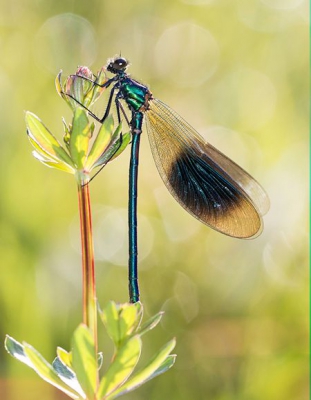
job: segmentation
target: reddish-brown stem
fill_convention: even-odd
[[[95,277],[94,256],[94,252],[92,230],[91,208],[90,204],[89,185],[82,182],[78,182],[79,209],[80,215],[81,242],[82,246],[82,258],[83,280],[83,321],[90,329],[93,335],[95,346],[95,350],[97,355],[97,303],[96,296]]]

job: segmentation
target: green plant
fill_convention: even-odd
[[[137,388],[149,380],[168,370],[174,363],[176,356],[170,354],[175,345],[174,338],[169,342],[141,369],[132,375],[140,357],[142,348],[141,336],[156,326],[162,317],[162,313],[157,314],[145,323],[141,324],[143,309],[141,303],[116,305],[112,300],[100,314],[101,319],[105,326],[108,333],[114,344],[114,352],[111,362],[102,379],[98,381],[98,371],[102,366],[102,357],[101,353],[96,354],[94,338],[90,329],[84,324],[79,325],[71,339],[71,349],[70,353],[58,346],[57,351],[57,356],[51,365],[32,346],[26,343],[21,344],[9,336],[6,337],[5,346],[10,354],[33,369],[42,378],[65,393],[73,399],[104,399],[111,400]]]
[[[140,357],[142,347],[141,336],[156,326],[162,317],[160,312],[142,325],[143,308],[141,303],[119,305],[110,301],[103,311],[99,311],[99,315],[114,345],[114,353],[110,364],[101,378],[99,372],[102,366],[102,354],[98,353],[97,336],[97,307],[90,195],[88,184],[94,175],[109,162],[123,152],[130,140],[130,132],[122,133],[121,123],[115,129],[113,118],[109,115],[95,135],[95,123],[90,122],[87,113],[70,96],[78,99],[80,103],[88,107],[100,97],[103,89],[75,75],[69,76],[62,84],[60,73],[56,79],[56,89],[73,110],[72,124],[67,124],[64,120],[64,145],[61,144],[36,115],[26,112],[26,121],[28,138],[35,149],[33,155],[45,165],[73,174],[77,181],[79,205],[82,252],[83,296],[83,323],[78,326],[71,339],[71,352],[58,347],[56,359],[50,364],[30,345],[26,343],[22,344],[9,336],[5,338],[5,349],[14,357],[29,366],[42,378],[74,399],[100,400],[104,399],[111,400],[140,386],[145,382],[166,371],[174,364],[175,356],[170,354],[175,345],[175,338],[166,344],[142,369],[132,375]],[[83,67],[78,69],[77,74],[90,78],[94,75],[89,69]],[[106,79],[103,69],[96,76],[97,81],[102,83]]]

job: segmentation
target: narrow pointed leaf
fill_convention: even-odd
[[[148,381],[161,374],[165,372],[173,366],[176,360],[177,355],[175,354],[171,355],[171,354],[167,356],[167,357],[157,370],[146,380]]]
[[[82,399],[86,399],[86,396],[81,387],[78,381],[75,373],[66,365],[61,361],[59,357],[56,357],[53,362],[52,365],[54,370],[61,380],[71,388],[77,392]]]
[[[139,325],[141,320],[143,311],[141,303],[138,302],[134,304],[126,303],[117,306],[114,302],[109,302],[105,308],[104,311],[100,311],[100,315],[102,320],[109,335],[115,344],[116,348],[120,347],[125,339],[131,335],[136,329]]]
[[[28,139],[32,145],[36,150],[35,150],[37,154],[38,154],[47,161],[61,162],[61,161],[58,157],[52,156],[45,151],[44,150],[43,148],[39,146],[37,142],[28,134],[28,132],[27,130],[27,135]]]
[[[142,335],[156,327],[160,321],[164,313],[163,311],[159,312],[159,313],[152,317],[141,326],[137,332],[141,337]]]
[[[98,159],[95,163],[94,162],[93,168],[106,164],[114,159],[122,153],[130,142],[131,136],[129,132],[125,134],[124,134],[114,141],[112,140],[110,145],[107,149]]]
[[[110,114],[101,126],[96,138],[90,151],[88,157],[87,161],[85,166],[87,170],[91,170],[92,166],[96,163],[97,159],[103,154],[109,145],[112,139],[114,124],[113,118]]]
[[[101,399],[111,393],[123,384],[128,378],[132,373],[139,359],[141,352],[141,340],[139,336],[133,336],[130,340],[126,341],[122,347],[118,350],[112,363],[108,369],[105,375],[102,379],[99,388],[98,394],[98,398]]]
[[[73,399],[78,399],[80,398],[79,394],[60,379],[56,373],[51,365],[31,346],[25,343],[24,344],[24,351],[27,356],[30,360],[33,366],[33,368],[41,378],[59,389],[65,393]]]
[[[117,307],[115,302],[111,301],[110,301],[104,309],[103,311],[100,311],[100,316],[108,334],[114,343],[116,347],[118,346],[120,341],[119,326],[119,315]]]
[[[45,126],[42,122],[37,116],[30,112],[26,112],[25,118],[27,127],[27,132],[31,139],[36,142],[38,146],[42,148],[49,156],[56,160],[62,161],[72,166],[73,164],[70,157],[65,150],[58,141],[52,134]]]
[[[33,151],[32,153],[35,158],[45,165],[51,168],[54,168],[68,173],[73,174],[77,171],[71,167],[67,164],[61,162],[57,162],[46,159],[40,154],[36,151]]]
[[[33,368],[33,366],[30,360],[25,353],[23,345],[8,335],[6,335],[5,342],[5,348],[10,355],[27,365],[32,368]]]
[[[136,319],[134,323],[133,324],[134,331],[136,334],[141,324],[143,316],[143,313],[144,311],[142,303],[140,301],[133,304],[133,305],[136,309]]]
[[[107,399],[111,400],[119,395],[124,394],[135,389],[154,377],[164,372],[168,369],[173,365],[175,360],[174,356],[169,354],[175,346],[177,340],[173,339],[165,345],[153,358],[143,369],[138,372],[131,378],[119,388],[114,392]]]
[[[120,140],[119,138],[115,145],[120,147],[118,148],[117,146],[117,151],[115,151],[115,152],[111,158],[111,160],[115,159],[117,157],[123,152],[130,142],[131,138],[131,133],[129,132],[126,133],[122,135],[122,141],[120,145]]]
[[[106,400],[112,400],[136,389],[152,379],[164,373],[171,368],[174,364],[177,356],[175,355],[169,355],[155,372],[145,380],[143,381],[135,380],[136,376],[129,380],[123,385],[105,399]]]
[[[54,160],[50,157],[47,155],[43,155],[43,153],[41,152],[36,151],[38,150],[34,150],[33,149],[32,154],[34,157],[35,158],[41,162],[51,162],[57,164],[58,162]]]
[[[57,356],[63,364],[72,369],[72,353],[67,351],[60,347],[57,347]]]
[[[86,394],[88,399],[93,399],[96,390],[97,374],[97,363],[95,351],[94,341],[92,335],[90,331],[85,325],[81,324],[75,331],[73,336],[72,345],[72,364],[73,370],[76,374],[78,380],[83,390]]]
[[[65,98],[67,97],[63,94],[63,90],[62,86],[61,81],[62,70],[60,70],[60,71],[56,77],[55,80],[55,84],[57,92],[58,93],[60,97]]]
[[[91,126],[87,116],[85,110],[80,107],[75,110],[74,115],[69,147],[71,156],[78,169],[83,169],[87,155],[89,142],[91,135]]]
[[[145,380],[144,381],[140,381],[135,379],[136,376],[131,379],[106,398],[105,400],[112,400],[118,397],[136,389],[152,379],[162,374],[171,368],[174,364],[176,359],[176,355],[169,355],[166,359],[154,373]]]
[[[63,139],[64,142],[69,152],[70,150],[70,141],[71,129],[71,125],[67,125],[67,124],[64,118],[62,118],[63,126],[64,130]]]
[[[75,377],[75,375],[73,371],[68,367],[64,364],[62,362],[58,357],[56,357],[53,362],[52,365],[55,372],[61,377],[63,377],[67,379],[68,380],[74,379]]]
[[[67,167],[62,164],[50,162],[47,162],[41,161],[43,164],[51,168],[54,168],[68,173],[73,174],[76,172],[68,167]]]
[[[131,335],[131,334],[137,326],[140,320],[138,317],[138,311],[135,304],[126,304],[126,305],[122,310],[120,313],[119,318],[119,333],[120,341],[122,342],[127,337]]]

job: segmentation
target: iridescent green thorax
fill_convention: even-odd
[[[149,107],[148,106],[148,102],[152,97],[151,93],[146,86],[143,85],[127,77],[121,83],[120,92],[131,110],[135,112],[142,111],[142,112],[146,111]]]

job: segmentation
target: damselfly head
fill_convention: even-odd
[[[125,71],[129,63],[125,58],[118,56],[117,57],[108,61],[107,70],[112,73],[117,74]]]

